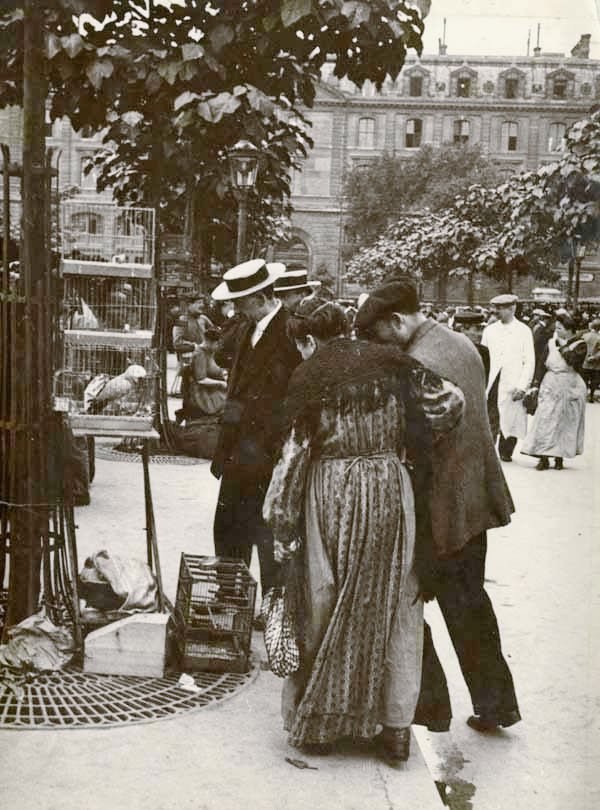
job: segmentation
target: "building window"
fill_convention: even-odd
[[[457,81],[457,97],[469,97],[471,93],[471,79],[468,77],[459,77]]]
[[[71,229],[74,233],[96,235],[102,233],[102,216],[88,212],[80,212],[72,215],[71,220]]]
[[[454,121],[453,130],[453,144],[466,144],[469,142],[470,130],[470,121],[463,119]]]
[[[514,77],[509,77],[505,79],[505,97],[508,99],[514,99],[518,97],[519,91],[519,79]]]
[[[423,77],[419,75],[412,75],[409,79],[409,95],[412,97],[419,97],[423,95]]]
[[[405,144],[406,148],[416,148],[421,145],[422,133],[422,119],[409,119],[406,124]]]
[[[80,169],[80,188],[90,191],[97,191],[97,172],[95,168],[92,168],[86,172],[87,167],[93,164],[93,155],[81,156]]]
[[[373,149],[375,144],[375,120],[372,118],[359,118],[358,137],[358,146],[361,148],[366,148]]]
[[[548,141],[548,152],[561,151],[563,141],[566,131],[566,125],[561,122],[550,123]]]
[[[558,99],[565,99],[567,95],[567,80],[563,78],[556,78],[553,83],[553,98]]]
[[[516,122],[504,122],[502,125],[502,134],[501,138],[502,144],[502,150],[510,152],[517,151],[518,145],[518,126]]]

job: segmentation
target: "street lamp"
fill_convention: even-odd
[[[573,241],[573,252],[575,263],[575,289],[573,297],[573,303],[574,309],[577,309],[578,304],[580,281],[580,273],[582,261],[586,253],[586,248],[579,238],[575,238]]]
[[[231,179],[238,201],[238,220],[236,258],[238,264],[243,261],[243,255],[246,238],[248,191],[255,186],[258,169],[258,158],[259,150],[255,145],[246,140],[240,140],[230,149],[228,155]]]

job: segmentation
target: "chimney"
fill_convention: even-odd
[[[580,36],[579,42],[575,45],[571,51],[571,56],[575,58],[589,59],[590,46],[591,34],[585,34]]]
[[[447,53],[447,45],[441,42],[443,41],[439,37],[438,42],[438,49],[439,55],[446,55]]]
[[[538,23],[537,28],[537,37],[536,46],[533,50],[534,57],[539,57],[541,54],[540,39],[540,35],[541,25],[542,24]]]

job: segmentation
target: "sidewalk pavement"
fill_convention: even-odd
[[[341,753],[323,757],[306,756],[287,745],[280,715],[281,680],[259,667],[256,679],[227,700],[171,720],[111,729],[0,731],[0,791],[3,806],[29,810],[204,810],[238,810],[246,806],[258,810],[307,810],[337,808],[352,810],[392,810],[399,807],[438,810],[443,805],[414,737],[410,760],[398,771],[377,760],[372,751]],[[174,601],[181,552],[213,555],[212,523],[219,482],[211,477],[207,461],[191,466],[151,463],[150,468],[162,572],[167,596]],[[105,547],[121,555],[145,558],[145,524],[142,467],[140,463],[97,459],[91,506],[76,509],[79,567],[88,554]],[[254,632],[253,649],[256,659],[265,658],[261,634]],[[299,769],[286,762],[286,757],[302,760],[318,769]],[[258,564],[253,560],[252,573],[258,581]]]

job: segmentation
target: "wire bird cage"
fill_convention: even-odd
[[[93,333],[93,342],[90,333],[65,332],[63,367],[55,373],[53,391],[54,409],[67,413],[72,428],[92,434],[104,431],[125,434],[152,430],[155,416],[160,372],[157,351],[149,347],[145,340],[123,342],[120,336],[109,333]]]
[[[177,625],[181,665],[184,670],[203,670],[225,672],[244,672],[248,671],[254,609],[256,596],[256,584],[243,561],[216,557],[204,557],[182,553],[180,564],[175,613]]]
[[[78,330],[106,330],[128,332],[146,332],[149,339],[154,329],[156,317],[156,303],[152,278],[138,278],[97,275],[72,275],[64,272],[64,302],[63,319],[67,329]]]
[[[64,266],[65,272],[80,273],[90,269],[89,264],[105,264],[120,267],[124,276],[127,271],[134,273],[136,268],[152,266],[154,253],[155,231],[154,210],[149,208],[119,207],[110,202],[74,198],[63,202],[61,208],[61,256],[64,263],[71,263],[71,268]],[[106,272],[100,268],[93,268],[94,272]]]

